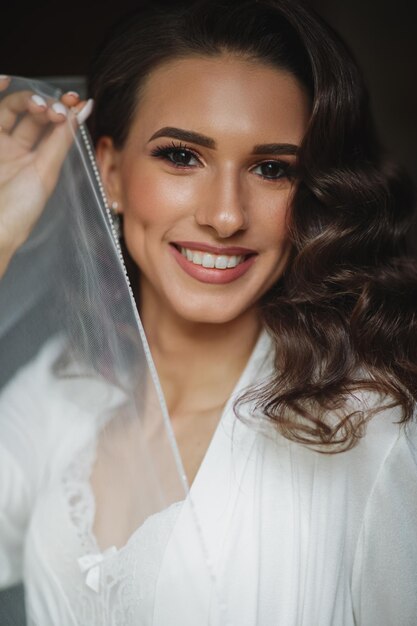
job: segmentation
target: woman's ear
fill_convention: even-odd
[[[96,158],[101,177],[109,206],[117,202],[118,209],[118,213],[122,212],[121,184],[119,171],[120,153],[114,146],[112,138],[107,136],[101,136],[96,145]]]

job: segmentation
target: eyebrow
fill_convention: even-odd
[[[215,140],[199,133],[193,131],[172,127],[163,127],[154,133],[149,140],[148,143],[153,140],[160,137],[169,137],[180,140],[197,144],[207,148],[214,149],[216,148],[216,144]],[[255,145],[252,152],[255,155],[265,154],[284,155],[296,155],[298,151],[298,146],[294,144],[284,143],[270,143]]]

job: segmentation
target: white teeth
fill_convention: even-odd
[[[215,255],[208,253],[196,251],[181,247],[180,250],[183,256],[193,263],[207,268],[226,269],[235,267],[244,260],[244,255],[235,255]]]
[[[227,268],[228,260],[227,256],[218,256],[216,259],[215,263],[215,267],[218,269],[225,269]]]
[[[202,266],[208,268],[214,268],[215,266],[215,258],[213,255],[206,253],[203,256],[202,262]]]

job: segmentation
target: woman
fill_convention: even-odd
[[[339,39],[310,11],[288,0],[230,3],[214,0],[165,10],[147,9],[116,29],[93,63],[90,93],[96,102],[90,125],[101,179],[87,187],[85,180],[94,170],[70,151],[52,205],[57,210],[79,192],[64,221],[61,242],[77,239],[73,257],[60,247],[53,258],[65,264],[54,287],[65,321],[65,339],[41,313],[38,326],[46,326],[48,339],[38,356],[12,378],[2,394],[3,503],[2,557],[7,568],[2,584],[24,576],[29,617],[39,624],[194,624],[412,625],[417,617],[416,454],[412,415],[416,396],[415,271],[406,254],[405,237],[411,218],[411,195],[406,183],[383,159],[373,133],[364,89],[354,62]],[[0,120],[9,150],[3,152],[1,208],[10,225],[1,235],[3,268],[32,227],[54,187],[78,117],[89,110],[70,93],[53,106],[16,89],[3,99]],[[114,251],[104,226],[88,213],[96,201],[93,191],[103,191],[122,228],[121,246]],[[141,359],[140,335],[116,258],[122,250],[152,356],[147,370]],[[153,362],[165,397],[152,390]],[[16,256],[4,276],[5,282],[19,260]],[[23,151],[13,160],[11,142]]]

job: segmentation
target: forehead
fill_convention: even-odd
[[[194,57],[171,60],[156,68],[149,76],[143,87],[132,128],[154,130],[162,126],[178,126],[219,136],[225,135],[266,134],[271,139],[271,133],[278,132],[280,141],[301,141],[310,113],[310,103],[306,91],[291,73],[258,62],[224,54],[216,57]]]

